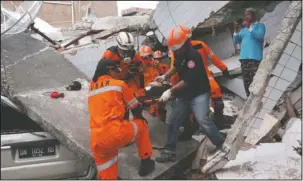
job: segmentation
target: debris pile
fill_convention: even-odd
[[[152,16],[154,12],[154,10],[153,9],[143,8],[133,7],[131,8],[130,8],[122,10],[122,11],[121,15],[124,16],[142,16],[147,15]]]

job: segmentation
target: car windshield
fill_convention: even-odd
[[[34,132],[43,131],[43,129],[36,123],[27,116],[16,109],[7,104],[1,100],[1,135],[6,134],[25,133],[30,133]]]

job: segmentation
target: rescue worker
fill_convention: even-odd
[[[168,65],[162,62],[161,60],[164,56],[161,51],[157,50],[159,51],[155,51],[153,54],[153,57],[155,61],[155,63],[158,69],[160,75],[162,75],[166,73],[169,69]]]
[[[170,30],[167,41],[168,48],[173,51],[174,57],[175,58],[174,65],[170,70],[163,75],[156,78],[155,80],[161,82],[165,81],[172,75],[177,72],[180,77],[180,81],[170,89],[169,89],[162,94],[160,101],[166,102],[171,96],[177,97],[176,101],[168,118],[168,136],[167,143],[164,150],[162,151],[160,156],[156,158],[156,162],[167,162],[175,159],[176,155],[176,146],[180,127],[183,121],[188,117],[192,111],[199,125],[202,127],[205,134],[215,146],[219,149],[222,147],[224,140],[216,126],[212,120],[208,118],[209,102],[210,95],[209,94],[210,91],[209,80],[203,64],[202,58],[198,52],[191,46],[188,34],[184,33],[179,27]]]
[[[214,110],[214,120],[219,129],[223,128],[222,125],[224,121],[224,117],[223,113],[224,105],[222,96],[223,96],[220,86],[214,78],[212,71],[208,68],[208,60],[210,60],[217,68],[221,70],[224,76],[229,76],[229,74],[227,66],[219,58],[203,41],[196,40],[192,40],[191,37],[191,29],[183,25],[179,25],[180,29],[185,33],[188,34],[191,44],[199,53],[201,55],[206,72],[209,79],[210,85],[211,105]],[[181,134],[180,140],[187,140],[191,139],[194,130],[190,130],[190,126],[186,125],[182,125],[184,126],[184,131],[182,136]],[[178,78],[176,77],[172,77],[171,80],[175,85],[177,81],[178,83]],[[185,120],[184,124],[185,124],[189,123]]]
[[[153,53],[153,58],[156,65],[157,69],[159,73],[159,75],[164,75],[169,69],[170,68],[166,64],[162,62],[162,59],[164,56],[161,51],[158,50]],[[166,114],[167,112],[165,108],[165,104],[161,103],[157,103],[159,104],[156,104],[155,111],[156,117],[161,118],[159,119],[165,122],[166,120]]]
[[[145,45],[143,45],[140,49],[140,54],[143,65],[144,71],[144,87],[148,86],[149,84],[149,83],[153,82],[156,77],[159,76],[159,73],[157,69],[155,61],[153,59],[153,52],[151,48]]]
[[[162,52],[167,52],[167,46],[165,46],[160,42],[158,38],[153,31],[150,31],[146,33],[146,38],[142,43],[142,45],[146,45],[150,47],[154,51],[160,50]]]
[[[125,82],[116,79],[119,72],[120,71],[117,66],[112,60],[102,59],[98,64],[90,85],[88,96],[88,105],[90,116],[90,124],[91,134],[90,145],[98,172],[98,179],[105,179],[118,180],[118,149],[135,140],[141,162],[138,174],[141,176],[145,176],[153,171],[155,167],[155,162],[150,158],[152,154],[152,147],[149,136],[149,132],[146,120],[142,115],[142,107],[134,96],[132,91]],[[132,121],[124,117],[126,112],[126,106],[132,111],[134,118]]]
[[[134,50],[135,43],[134,38],[131,33],[125,32],[120,32],[116,38],[117,46],[113,46],[107,49],[104,53],[102,57],[102,59],[109,59],[115,62],[120,67],[121,71],[118,75],[117,74],[119,80],[122,80],[126,82],[136,95],[136,97],[141,96],[142,92],[142,89],[144,89],[144,79],[142,63],[139,53],[136,53],[135,48]]]
[[[163,69],[158,68],[162,66],[162,64],[160,64],[158,60],[154,60],[155,56],[151,48],[145,45],[143,45],[140,49],[140,55],[143,63],[144,71],[144,79],[145,87],[149,85],[152,81],[153,82],[156,77],[160,75],[159,72]],[[159,118],[165,121],[165,117],[166,113],[162,105],[163,104],[155,103],[149,107],[149,112],[150,114]],[[155,54],[158,55],[159,53]],[[165,70],[164,74],[166,72]]]

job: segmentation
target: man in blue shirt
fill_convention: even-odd
[[[263,46],[265,31],[265,25],[262,23],[256,21],[256,10],[252,8],[245,9],[245,19],[243,22],[244,28],[237,20],[235,23],[233,39],[235,44],[241,43],[240,54],[240,59],[243,79],[245,90],[248,97],[250,93],[249,91],[249,87],[253,80],[253,78],[263,57]]]

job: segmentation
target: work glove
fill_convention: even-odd
[[[162,76],[157,76],[154,81],[162,83],[164,80],[165,82],[165,75],[160,75]]]
[[[228,69],[227,69],[222,72],[223,76],[229,77],[230,75]]]
[[[165,91],[160,98],[160,102],[165,102],[171,97],[172,93],[170,89],[169,89]]]

